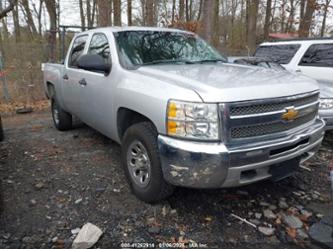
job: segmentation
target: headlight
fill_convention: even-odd
[[[171,100],[168,102],[167,115],[167,134],[171,136],[187,138],[206,140],[219,140],[219,126],[218,119],[217,104],[191,103]]]
[[[319,109],[329,109],[333,108],[333,99],[325,98],[321,98],[320,101]]]

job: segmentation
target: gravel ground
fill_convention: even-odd
[[[90,222],[102,229],[103,235],[93,248],[120,248],[122,243],[154,243],[157,248],[159,242],[200,244],[202,248],[296,248],[316,248],[308,237],[307,232],[309,226],[333,210],[328,173],[328,165],[333,157],[333,133],[327,134],[319,153],[304,165],[308,169],[301,169],[292,177],[277,183],[267,181],[240,188],[212,190],[196,190],[179,188],[170,199],[157,205],[149,205],[140,201],[131,193],[120,165],[120,146],[87,126],[77,125],[76,129],[66,132],[60,132],[54,129],[48,111],[30,114],[5,117],[4,122],[6,140],[0,143],[0,177],[2,181],[2,211],[0,223],[0,248],[70,248],[76,233],[73,229],[82,227],[85,223]],[[237,219],[233,214],[253,224],[258,224],[259,229]],[[166,246],[158,248],[175,248]]]

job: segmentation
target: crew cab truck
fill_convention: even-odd
[[[227,63],[227,59],[193,33],[173,29],[138,27],[111,27],[95,29],[80,33],[74,37],[67,54],[64,64],[44,64],[44,79],[46,94],[50,98],[53,119],[56,128],[63,131],[72,128],[72,116],[75,115],[85,123],[119,143],[122,151],[121,158],[123,167],[132,189],[137,197],[147,202],[156,202],[170,196],[175,186],[195,188],[216,188],[240,186],[269,178],[278,180],[290,175],[296,170],[300,163],[313,155],[320,145],[323,138],[324,121],[318,118],[319,90],[315,80],[282,71]]]
[[[269,58],[285,67],[287,71],[303,74],[314,79],[319,83],[320,91],[320,100],[319,113],[321,118],[323,118],[326,123],[326,130],[330,130],[333,129],[333,38],[310,38],[306,39],[296,39],[262,43],[257,49],[254,56]]]

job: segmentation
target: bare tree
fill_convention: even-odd
[[[114,25],[119,26],[121,26],[122,25],[121,20],[121,0],[113,0],[113,4],[114,16]]]
[[[15,2],[13,10],[12,9],[13,14],[14,30],[15,37],[15,41],[18,42],[21,40],[20,29],[19,17],[18,8],[18,2],[19,1],[15,0]]]
[[[264,39],[268,39],[269,35],[270,24],[271,18],[272,4],[272,0],[267,0],[266,5],[265,21],[264,24]]]
[[[31,12],[28,0],[21,0],[21,3],[24,9],[26,16],[27,22],[27,26],[28,24],[29,29],[34,36],[36,36],[38,34],[37,31],[33,18]]]
[[[324,37],[325,33],[326,26],[326,22],[328,11],[331,1],[332,0],[326,0],[324,6],[323,20],[322,22],[320,35],[322,36],[320,37]]]
[[[55,0],[45,0],[45,3],[47,11],[48,12],[50,25],[49,36],[50,52],[49,57],[51,61],[55,61],[56,59],[56,42],[57,22],[57,17],[56,4]]]
[[[0,15],[0,19],[2,19],[2,18],[7,16],[7,14],[13,10],[16,3],[16,1],[14,0],[10,0],[9,3],[9,4],[6,8],[1,10]]]
[[[112,25],[111,14],[111,5],[109,0],[97,0],[98,15],[97,16],[97,25],[101,27],[110,26]]]
[[[203,2],[202,11],[202,15],[201,24],[200,33],[203,38],[204,39],[209,42],[212,42],[213,23],[214,19],[212,13],[214,9],[215,3],[213,3],[217,0],[204,0]]]
[[[301,21],[304,17],[304,14],[305,10],[306,0],[300,0],[300,19]]]
[[[41,35],[42,33],[42,24],[41,20],[42,16],[42,9],[44,0],[39,0],[39,6],[37,10],[37,8],[35,4],[36,3],[32,3],[35,15],[37,17],[38,25],[38,34]]]
[[[85,29],[85,25],[86,27],[85,22],[85,15],[84,11],[83,0],[79,0],[79,4],[80,14],[81,23],[82,31],[86,30]]]
[[[176,4],[176,0],[173,0],[172,3],[172,11],[171,24],[173,25],[175,21],[175,14]]]
[[[256,46],[257,25],[257,18],[258,14],[259,0],[247,0],[247,46],[251,53],[255,50]]]
[[[9,12],[6,12],[6,13],[1,19],[3,30],[4,35],[4,39],[7,40],[9,35],[7,23],[5,16],[6,18],[6,14]],[[2,1],[0,1],[0,13],[4,12],[3,11]]]
[[[213,28],[212,41],[212,45],[216,47],[220,46],[219,45],[219,26],[219,10],[220,0],[215,0],[213,10],[214,10],[213,15]]]
[[[127,0],[127,14],[128,26],[132,26],[132,0]]]
[[[184,0],[179,0],[179,19],[180,21],[184,21],[185,4]]]
[[[146,23],[149,26],[155,26],[156,24],[155,25],[154,10],[154,0],[146,0],[145,15]]]
[[[308,37],[309,35],[310,29],[312,22],[313,15],[316,7],[316,0],[307,0],[306,8],[305,11],[303,19],[301,19],[299,27],[299,33],[298,31],[299,37]]]

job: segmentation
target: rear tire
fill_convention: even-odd
[[[133,193],[141,200],[150,203],[155,203],[167,198],[173,193],[174,187],[165,181],[162,172],[157,141],[157,132],[154,126],[149,122],[142,122],[133,125],[127,129],[124,135],[122,146],[122,164]]]
[[[53,121],[56,128],[61,131],[65,131],[71,129],[72,127],[72,115],[61,108],[57,102],[56,98],[54,96],[51,100],[51,108]]]

